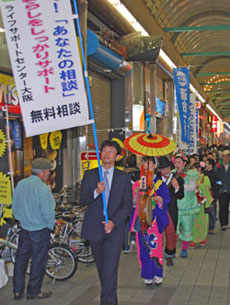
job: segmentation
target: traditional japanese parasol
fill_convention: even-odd
[[[132,152],[136,154],[142,155],[153,156],[159,156],[166,155],[170,153],[176,149],[176,143],[168,137],[156,134],[137,133],[125,139],[124,144],[127,149]]]

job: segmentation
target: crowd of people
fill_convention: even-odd
[[[135,177],[131,177],[133,192],[133,210],[131,214],[129,223],[130,239],[130,244],[133,248],[134,242],[133,235],[135,231],[136,238],[135,240],[138,259],[141,269],[141,276],[147,286],[153,283],[160,285],[163,280],[163,255],[166,260],[166,266],[173,266],[176,255],[177,239],[182,240],[182,248],[179,255],[182,258],[187,258],[189,254],[188,250],[197,246],[197,245],[204,246],[208,243],[208,234],[215,234],[215,225],[218,216],[220,224],[220,228],[223,232],[230,228],[228,220],[230,196],[230,151],[229,147],[223,146],[215,146],[200,149],[199,153],[188,156],[186,153],[178,152],[170,158],[165,156],[156,158],[143,156],[140,167],[140,178],[136,173]],[[148,196],[151,196],[151,221],[147,224],[142,218],[141,212],[144,199],[146,199],[146,214],[148,214]],[[128,241],[126,239],[124,253],[128,253],[127,248]],[[165,249],[163,249],[163,236],[165,236]],[[129,157],[134,159],[135,155],[130,155]],[[217,202],[219,214],[217,216]],[[135,172],[137,172],[137,166],[135,166]],[[143,186],[143,180],[147,183]],[[127,168],[126,159],[125,164]]]
[[[194,248],[198,245],[205,246],[208,241],[208,234],[214,234],[218,208],[219,214],[220,230],[225,231],[230,228],[228,220],[230,196],[230,147],[216,146],[200,149],[198,154],[187,155],[180,150],[171,157],[165,156],[158,157],[150,156],[143,156],[138,167],[137,156],[130,153],[123,161],[123,170],[116,168],[116,162],[120,159],[121,149],[117,142],[106,140],[101,145],[101,157],[102,163],[101,170],[102,180],[97,169],[90,170],[85,173],[81,186],[80,197],[80,204],[87,207],[82,229],[81,236],[90,242],[93,251],[101,285],[101,305],[117,305],[117,279],[120,254],[123,246],[124,253],[129,253],[131,247],[135,247],[141,270],[141,277],[146,285],[161,285],[163,281],[163,261],[165,257],[167,266],[173,266],[176,255],[177,241],[181,240],[182,247],[178,256],[184,259],[189,256],[188,248]],[[42,299],[51,296],[51,291],[43,292],[41,288],[47,259],[50,232],[55,222],[54,213],[55,202],[49,188],[46,184],[52,165],[50,161],[39,157],[32,162],[32,175],[19,183],[15,190],[13,201],[13,210],[15,218],[21,222],[22,229],[20,235],[13,280],[14,292],[14,297],[17,301],[24,296],[25,286],[25,274],[28,261],[32,257],[31,273],[27,286],[27,299]]]

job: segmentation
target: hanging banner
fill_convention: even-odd
[[[44,133],[46,134],[42,134],[38,137],[40,138],[40,142],[42,150],[46,150],[48,146],[48,137],[49,133]]]
[[[179,113],[181,126],[181,141],[188,143],[189,143],[190,139],[189,138],[189,115],[190,111],[189,107],[190,103],[190,92],[189,88],[190,82],[190,78],[189,69],[184,67],[183,68],[179,68],[173,69],[175,87]]]
[[[50,145],[53,150],[58,149],[60,149],[62,138],[62,132],[60,131],[54,131],[56,132],[52,132],[50,135]]]
[[[25,130],[27,137],[63,129],[84,125],[91,123],[89,119],[87,100],[82,72],[82,70],[70,1],[64,0],[53,1],[33,0],[16,0],[12,1],[0,0],[4,24],[12,66],[16,83]]]
[[[190,124],[190,143],[189,141],[190,149],[190,154],[197,153],[198,148],[197,145],[197,129],[196,122],[197,124],[196,113],[196,95],[192,93],[191,95],[190,93],[190,114],[189,118]]]

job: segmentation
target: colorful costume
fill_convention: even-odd
[[[202,195],[206,198],[206,202],[202,205],[200,207],[200,211],[199,213],[195,215],[193,230],[193,242],[195,243],[199,243],[206,240],[208,233],[209,220],[209,216],[208,213],[205,213],[205,208],[209,208],[211,206],[213,199],[210,192],[211,186],[209,178],[203,174],[202,173],[200,177],[198,180],[198,187]]]
[[[184,177],[185,182],[184,187],[184,198],[177,201],[178,207],[178,218],[177,233],[180,239],[187,242],[192,241],[193,237],[192,235],[194,219],[195,218],[195,214],[199,213],[200,209],[195,192],[197,185],[197,181],[199,177],[199,172],[195,169],[189,169]]]
[[[158,204],[153,202],[152,219],[152,225],[147,229],[142,229],[139,224],[139,229],[136,235],[138,258],[140,264],[141,270],[141,278],[152,280],[155,276],[163,278],[163,249],[162,234],[169,222],[168,218],[167,207],[170,200],[169,193],[166,184],[160,179],[155,175],[153,180],[155,185],[151,191],[151,197],[161,196],[163,200],[163,204],[161,208]],[[139,199],[132,219],[131,232],[136,223],[138,218]],[[140,184],[138,180],[133,187],[140,188]],[[141,197],[142,192],[138,193]]]
[[[166,184],[168,188],[170,196],[170,202],[168,206],[168,211],[169,223],[165,230],[166,243],[165,250],[165,257],[175,257],[176,251],[177,234],[176,233],[178,218],[178,214],[177,201],[178,199],[182,199],[184,196],[184,179],[174,173],[171,173],[166,177],[162,175],[162,179]],[[172,184],[172,180],[173,178],[177,179],[177,181],[179,185],[179,189],[177,190],[176,191]]]

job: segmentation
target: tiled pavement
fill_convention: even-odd
[[[155,286],[145,287],[143,281],[140,277],[140,273],[135,250],[127,254],[122,254],[119,269],[118,295],[119,305],[207,305],[230,305],[230,300],[229,296],[230,290],[230,230],[223,232],[217,227],[215,235],[209,235],[208,244],[204,247],[199,247],[189,250],[189,257],[186,259],[180,259],[179,254],[182,243],[178,242],[178,256],[175,260],[175,265],[171,267],[164,266],[164,281],[162,286]],[[100,305],[99,299],[100,287],[96,269],[94,264],[86,265],[79,263],[77,272],[72,279],[61,282],[57,282],[53,283],[49,278],[45,277],[43,286],[44,290],[52,290],[53,294],[51,298],[44,300],[29,300],[23,299],[19,301],[13,300],[12,289],[12,277],[6,287],[0,290],[0,305],[8,304],[29,305],[45,304],[54,305]]]

